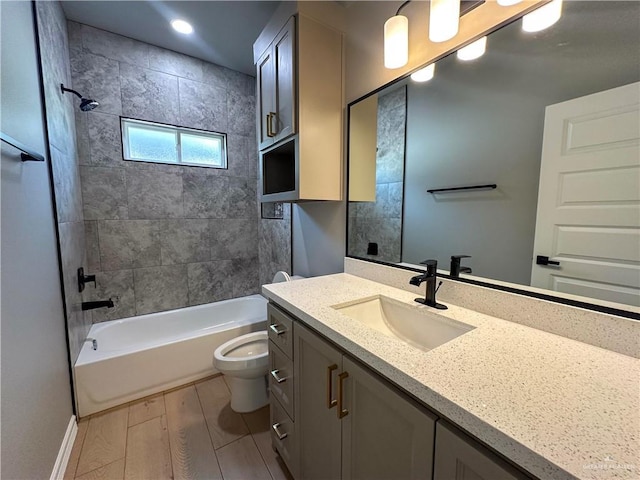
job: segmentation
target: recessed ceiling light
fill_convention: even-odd
[[[191,34],[193,31],[193,27],[187,22],[183,20],[179,19],[175,19],[171,21],[171,25],[174,29],[180,33],[187,34]]]

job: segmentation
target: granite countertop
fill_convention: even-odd
[[[263,294],[361,361],[500,453],[539,478],[640,479],[640,360],[559,336],[448,304],[449,309],[437,313],[477,328],[430,351],[420,350],[370,328],[336,310],[331,306],[380,294],[416,306],[415,294],[344,273],[263,286]]]

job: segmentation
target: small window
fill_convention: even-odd
[[[124,160],[199,166],[215,168],[227,168],[226,139],[226,134],[203,131],[125,118],[121,118]]]

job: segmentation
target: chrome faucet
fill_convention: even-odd
[[[422,265],[426,265],[426,270],[424,274],[412,277],[410,280],[410,284],[417,286],[426,281],[426,291],[425,298],[416,298],[415,301],[434,308],[443,310],[448,308],[447,306],[436,302],[436,293],[442,283],[441,280],[436,289],[437,273],[437,260],[431,259],[419,263]]]

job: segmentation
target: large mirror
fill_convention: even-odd
[[[554,26],[537,33],[524,33],[519,19],[488,36],[486,53],[475,61],[460,61],[454,53],[437,62],[433,79],[422,84],[405,78],[349,106],[349,176],[347,248],[348,256],[413,266],[428,258],[437,258],[439,270],[449,271],[451,255],[464,255],[460,277],[530,286],[581,297],[586,302],[623,304],[635,312],[640,304],[640,132],[638,105],[640,70],[640,3],[625,1],[564,1],[563,16]]]

